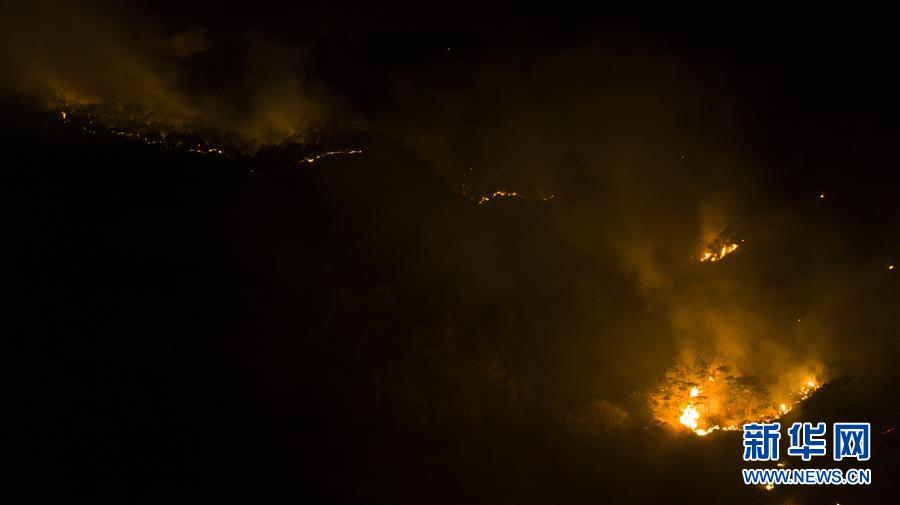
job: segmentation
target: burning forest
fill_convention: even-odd
[[[884,67],[897,43],[896,18],[888,13],[746,12],[736,18],[679,6],[652,12],[609,11],[598,5],[498,11],[453,4],[437,17],[417,7],[193,3],[40,1],[0,6],[0,134],[16,305],[5,333],[22,338],[25,357],[9,407],[26,450],[14,452],[16,476],[34,502],[163,502],[175,496],[227,502],[454,503],[719,503],[740,504],[891,503],[900,491],[889,476],[900,469],[897,345],[900,242],[892,100],[900,80]],[[791,478],[785,482],[747,480],[757,470]],[[791,479],[839,475],[829,486]],[[874,479],[849,482],[854,470]]]
[[[676,430],[686,428],[702,437],[716,431],[733,431],[742,429],[743,424],[776,420],[788,413],[815,393],[823,384],[813,373],[796,370],[786,373],[786,377],[795,378],[794,390],[772,392],[759,377],[741,373],[725,359],[709,362],[699,359],[690,365],[679,363],[673,366],[666,372],[664,381],[649,396],[648,400],[655,420],[670,429]],[[779,379],[783,382],[792,380]]]

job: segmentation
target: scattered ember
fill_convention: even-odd
[[[496,190],[491,193],[482,195],[472,193],[471,188],[468,184],[460,184],[460,194],[479,205],[483,205],[499,199],[522,199],[535,202],[548,202],[556,198],[555,194],[544,195],[540,195],[536,197],[528,197],[519,192],[510,190]]]
[[[491,200],[499,198],[524,198],[522,195],[514,191],[509,191],[499,190],[488,196],[481,196],[477,202],[479,205],[490,202]]]

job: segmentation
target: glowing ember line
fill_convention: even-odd
[[[177,138],[168,137],[164,134],[150,134],[142,132],[114,127],[98,127],[94,119],[88,114],[76,114],[84,118],[77,122],[72,112],[61,110],[59,114],[63,124],[79,124],[82,131],[94,135],[102,133],[138,141],[148,145],[158,146],[164,148],[202,154],[211,154],[226,155],[225,150],[198,141],[185,142],[183,137]]]
[[[501,198],[524,198],[522,195],[514,191],[509,191],[499,190],[488,196],[481,196],[477,202],[480,205],[489,202],[494,199]]]
[[[556,198],[554,194],[530,198],[516,191],[498,190],[490,194],[470,197],[470,199],[479,205],[483,205],[489,203],[494,200],[505,198],[520,199],[524,199],[532,201],[548,202]],[[462,195],[467,197],[467,186],[463,185]]]
[[[483,205],[489,203],[493,200],[504,198],[521,199],[531,202],[541,202],[546,203],[556,199],[556,194],[547,194],[540,192],[535,196],[530,197],[516,191],[500,189],[488,194],[479,194],[479,192],[473,192],[471,186],[462,182],[459,186],[459,195],[473,202],[478,205]]]
[[[190,132],[180,131],[175,134],[168,134],[138,120],[135,127],[112,125],[101,126],[104,122],[98,120],[88,111],[65,109],[58,112],[63,123],[77,125],[84,131],[91,134],[107,134],[142,142],[148,145],[158,146],[162,148],[207,155],[229,155],[223,148],[210,144],[198,139]],[[302,158],[296,163],[312,163],[327,157],[339,155],[355,155],[363,153],[362,149],[342,149],[328,151]]]
[[[328,151],[315,155],[305,157],[297,163],[313,163],[321,159],[328,157],[339,155],[354,155],[361,154],[364,152],[360,149],[350,149],[346,150],[338,150]]]

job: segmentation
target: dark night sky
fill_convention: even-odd
[[[468,3],[403,5],[314,3],[40,2],[0,9],[0,132],[9,259],[6,286],[15,299],[5,333],[14,337],[12,457],[26,502],[155,502],[174,499],[391,503],[888,503],[899,491],[890,476],[898,470],[898,279],[900,263],[900,201],[897,197],[898,38],[896,9],[735,6],[648,8],[561,2],[542,8]],[[871,487],[785,487],[767,491],[740,483],[740,434],[725,431],[701,438],[665,425],[647,403],[673,364],[696,358],[725,361],[743,378],[776,396],[800,369],[827,384],[785,420],[870,421],[874,431]],[[725,228],[745,239],[739,250],[718,263],[697,263],[697,252]],[[364,152],[299,163],[303,157],[347,148]],[[223,148],[223,155],[189,153],[187,143]],[[499,189],[523,195],[475,203]]]

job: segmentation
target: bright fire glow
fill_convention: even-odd
[[[698,436],[705,436],[714,431],[722,430],[725,431],[731,431],[739,429],[736,425],[721,426],[717,424],[701,428],[701,415],[692,399],[684,408],[678,422],[694,431]],[[791,411],[793,406],[796,405],[810,397],[818,388],[815,381],[809,380],[800,389],[796,396],[798,399],[792,402],[790,407],[787,403],[780,403],[777,414],[770,418],[764,420],[771,420],[776,419]],[[700,388],[696,387],[692,387],[689,392],[689,398],[697,398],[700,393]]]
[[[683,413],[679,420],[682,424],[692,429],[693,430],[697,430],[698,426],[698,419],[700,418],[700,414],[693,405],[689,403],[685,408]]]
[[[739,225],[731,225],[721,230],[715,237],[708,236],[704,236],[705,240],[708,240],[701,249],[697,258],[701,262],[717,262],[732,254],[739,249],[744,242]]]
[[[701,255],[699,259],[700,262],[715,262],[720,260],[737,250],[741,244],[738,243],[732,243],[728,244],[724,244],[714,249],[707,248]]]
[[[785,379],[776,384],[764,384],[756,376],[739,373],[733,365],[725,364],[727,360],[720,359],[713,363],[700,361],[693,366],[675,365],[666,374],[666,378],[648,397],[650,408],[658,423],[671,429],[686,428],[698,436],[705,436],[716,431],[739,431],[744,423],[768,421],[778,419],[787,414],[821,388],[821,383],[803,370],[813,370],[802,367],[785,372]]]

